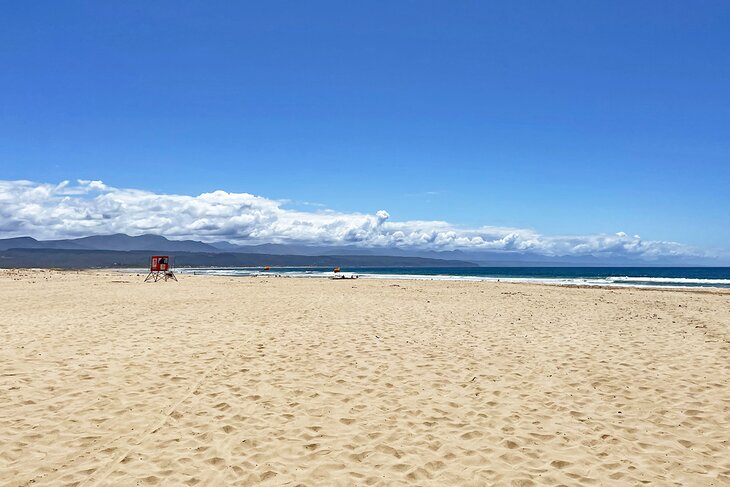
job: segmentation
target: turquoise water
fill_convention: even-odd
[[[381,278],[443,280],[471,280],[521,282],[538,282],[568,285],[634,286],[663,287],[693,287],[730,288],[730,267],[467,267],[427,268],[382,267],[370,268],[342,268],[342,274],[374,279]],[[291,268],[273,268],[268,271],[258,268],[214,268],[178,269],[179,272],[200,274],[234,276],[275,275],[294,277],[330,277],[334,275],[331,268]]]

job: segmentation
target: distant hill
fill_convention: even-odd
[[[46,249],[95,250],[107,250],[126,251],[143,250],[165,252],[220,252],[221,250],[208,244],[192,240],[170,240],[162,236],[149,234],[137,236],[131,236],[124,234],[91,236],[73,239],[40,241],[29,237],[22,237],[6,239],[0,239],[0,250],[16,249],[37,249],[42,248]]]
[[[639,257],[608,255],[582,255],[548,256],[524,251],[456,250],[447,250],[443,251],[385,247],[367,248],[352,246],[323,246],[292,244],[263,244],[246,246],[232,244],[228,242],[213,242],[209,245],[233,252],[260,253],[286,255],[370,255],[408,257],[419,257],[433,259],[468,261],[487,267],[594,267],[617,266],[668,266],[717,265],[710,259],[675,257],[667,257],[654,261],[648,261]]]
[[[170,240],[162,236],[148,234],[137,236],[131,236],[124,234],[113,234],[115,235],[97,236],[90,236],[71,240],[71,242],[82,246],[88,249],[101,250],[117,250],[122,251],[145,250],[152,250],[184,252],[215,252],[220,250],[210,245],[202,242],[191,240]]]
[[[190,252],[174,252],[174,262],[177,267],[261,267],[265,266],[292,267],[460,267],[472,267],[477,265],[470,262],[454,260],[443,260],[412,257],[372,256],[313,256],[218,252],[214,253]],[[149,266],[150,251],[75,250],[71,249],[22,249],[14,248],[0,251],[0,268],[89,268],[136,267],[145,268]]]
[[[171,240],[162,236],[149,234],[137,236],[122,234],[92,236],[72,239],[40,241],[30,237],[19,237],[0,240],[0,252],[12,249],[95,250],[118,251],[145,251],[149,253],[164,253],[177,254],[183,252],[202,253],[275,255],[292,256],[351,256],[402,257],[465,262],[490,267],[595,266],[666,266],[717,265],[713,260],[694,257],[667,257],[654,261],[648,261],[642,258],[623,255],[595,255],[549,256],[520,251],[456,250],[443,251],[393,247],[374,247],[366,248],[353,245],[324,245],[278,244],[271,243],[252,245],[239,245],[224,241],[206,243],[193,240]]]
[[[30,237],[17,237],[19,238],[0,239],[0,250],[5,250],[13,248],[32,249],[44,248],[47,249],[82,249],[85,248],[68,240],[61,240],[39,241]]]
[[[353,246],[336,246],[314,245],[286,244],[275,244],[271,243],[252,245],[238,245],[227,242],[212,242],[211,245],[221,250],[231,252],[254,253],[262,253],[278,255],[403,255],[405,254],[397,249],[379,248],[365,248]]]

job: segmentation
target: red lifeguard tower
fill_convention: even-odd
[[[152,256],[150,262],[150,272],[144,282],[153,281],[151,282],[165,281],[172,279],[177,281],[176,276],[173,274],[170,256]]]

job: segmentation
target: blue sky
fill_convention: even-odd
[[[640,234],[643,239],[676,241],[708,249],[729,247],[730,235],[730,130],[730,2],[404,2],[337,2],[6,2],[0,21],[0,179],[57,183],[63,180],[98,179],[113,187],[192,195],[220,189],[291,201],[287,208],[310,211],[323,207],[346,213],[373,213],[384,208],[393,220],[443,220],[462,227],[501,226],[532,229],[545,235]]]

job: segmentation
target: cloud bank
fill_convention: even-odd
[[[675,242],[642,240],[638,235],[630,236],[622,232],[608,235],[556,236],[541,235],[533,230],[486,226],[475,228],[456,227],[444,221],[393,221],[387,211],[381,210],[372,214],[344,213],[328,210],[306,212],[286,208],[286,203],[246,193],[210,192],[196,196],[159,194],[143,190],[113,188],[100,181],[78,180],[75,184],[65,180],[58,185],[28,181],[0,181],[0,238],[29,235],[39,239],[69,238],[99,234],[122,233],[133,235],[152,233],[175,239],[194,239],[209,242],[224,240],[239,244],[284,243],[327,245],[353,245],[365,247],[395,247],[425,250],[517,251],[547,256],[577,256],[592,255],[629,257],[650,260],[671,257],[703,257],[703,253],[686,245]]]

